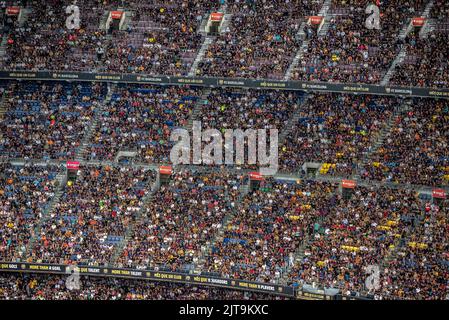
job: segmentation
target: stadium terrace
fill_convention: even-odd
[[[0,300],[445,300],[449,299],[449,45],[449,1],[440,0],[390,1],[288,0],[150,0],[146,1],[46,0],[0,1]],[[185,314],[215,315],[213,311],[190,302],[183,305]],[[249,155],[243,154],[246,135]],[[201,160],[213,155],[215,163]]]

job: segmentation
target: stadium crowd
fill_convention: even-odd
[[[281,171],[290,172],[299,172],[305,162],[317,162],[328,164],[321,173],[330,175],[349,176],[354,174],[358,164],[369,150],[374,141],[399,103],[399,98],[381,97],[376,97],[368,95],[357,96],[341,94],[316,94],[306,99],[308,99],[300,109],[298,123],[287,136],[279,151],[279,162]]]
[[[117,245],[121,242],[128,228],[136,219],[136,215],[142,205],[142,198],[149,193],[156,177],[154,172],[136,168],[127,167],[93,166],[82,166],[75,181],[69,179],[63,189],[63,193],[60,199],[48,216],[43,219],[35,242],[27,259],[35,262],[87,265],[103,265],[109,262]]]
[[[230,14],[231,20],[227,30],[219,35],[215,41],[210,45],[198,68],[198,73],[202,75],[244,78],[261,78],[282,79],[300,46],[300,42],[296,35],[305,16],[318,8],[320,1],[285,1],[281,0],[273,1],[227,1],[227,7],[226,12]]]
[[[408,110],[403,110],[399,115],[395,117],[391,128],[384,138],[383,143],[371,156],[361,173],[362,179],[378,180],[402,183],[432,186],[449,185],[449,134],[447,128],[447,124],[449,120],[449,103],[445,100],[420,99],[415,98]]]
[[[205,172],[186,170],[177,171],[150,196],[155,177],[153,172],[127,166],[113,167],[81,166],[81,172],[74,181],[69,179],[66,185],[62,185],[62,195],[52,210],[45,214],[46,205],[55,194],[58,184],[55,178],[58,168],[26,165],[22,167],[2,164],[2,180],[1,197],[5,199],[1,219],[2,244],[0,250],[2,260],[13,261],[23,259],[29,262],[92,265],[114,264],[119,267],[183,272],[199,270],[206,275],[271,283],[285,282],[300,287],[307,285],[339,289],[344,295],[356,292],[375,295],[382,298],[421,299],[444,299],[449,281],[447,246],[447,202],[431,202],[415,191],[374,186],[361,186],[351,190],[339,191],[337,183],[302,180],[293,181],[266,179],[259,186],[245,193],[243,176],[211,170]],[[366,287],[366,268],[369,264],[382,267],[380,288],[374,291]],[[48,290],[42,298],[61,298],[73,296]],[[27,244],[32,236],[37,237],[27,251]],[[32,206],[22,213],[23,203],[28,203]],[[99,294],[94,283],[91,294]],[[150,298],[153,293],[141,294],[143,298]]]
[[[304,94],[286,90],[263,90],[216,88],[201,89],[193,86],[119,85],[108,95],[105,84],[81,82],[0,81],[0,261],[87,265],[188,272],[268,283],[286,283],[295,287],[338,288],[344,294],[369,294],[381,298],[420,299],[449,299],[448,201],[431,200],[429,189],[449,187],[449,105],[447,100],[329,93]],[[219,9],[221,1],[125,1],[132,14],[124,31],[99,30],[106,10],[116,9],[111,1],[79,0],[78,5],[85,9],[80,30],[65,29],[65,0],[29,1],[31,12],[23,25],[16,24],[0,37],[7,38],[6,53],[0,64],[3,69],[92,71],[187,75],[205,38],[197,31],[209,13]],[[402,43],[397,34],[416,16],[421,15],[428,1],[379,1],[382,15],[381,31],[364,29],[366,0],[345,1],[334,0],[321,33],[312,26],[306,27],[307,50],[292,74],[292,79],[313,81],[379,83],[403,47],[407,57],[395,67],[391,84],[448,88],[447,1],[435,0],[425,38],[415,28]],[[318,13],[324,1],[261,1],[226,0],[227,28],[212,41],[196,71],[196,75],[282,79],[303,42],[297,35],[306,17]],[[283,180],[267,178],[251,190],[244,172],[227,168],[176,168],[170,177],[159,177],[154,170],[114,163],[122,151],[143,164],[167,164],[173,144],[169,139],[173,128],[188,128],[194,115],[206,129],[278,129],[280,134],[279,163],[281,173],[299,173],[306,162],[320,163],[318,180]],[[65,289],[65,276],[2,274],[0,278],[0,299],[267,299],[271,296],[177,284],[151,283],[137,280],[82,278],[82,289],[73,292]],[[108,163],[82,164],[76,176],[66,176],[64,165],[50,165],[49,161],[76,159]],[[376,290],[366,286],[368,265],[381,267],[380,285]],[[358,178],[359,187],[344,190],[329,176]],[[30,164],[30,159],[40,159],[41,164]],[[419,194],[413,185],[420,185]]]
[[[427,203],[424,210],[414,229],[396,255],[395,259],[391,259],[386,266],[383,282],[383,292],[388,295],[406,299],[433,300],[447,300],[449,297],[449,260],[448,233],[449,229],[448,216],[448,212],[449,204],[447,200],[439,204],[433,204]]]
[[[207,103],[202,106],[200,115],[198,120],[202,121],[202,126],[206,128],[215,128],[220,130],[231,129],[277,129],[281,132],[297,108],[302,94],[287,91],[259,90],[251,90],[253,91],[227,88],[212,90],[207,99]]]
[[[55,166],[47,166],[33,165],[28,163],[23,166],[17,166],[6,163],[0,163],[0,259],[14,261],[17,259],[22,258],[26,251],[27,246],[36,226],[39,222],[48,206],[50,201],[54,195],[58,182],[55,177],[61,170]]]
[[[117,9],[111,1],[81,0],[76,3],[82,12],[80,29],[67,29],[65,7],[72,1],[64,0],[50,0],[43,3],[30,0],[27,9],[31,10],[22,26],[16,20],[14,26],[3,35],[8,38],[5,57],[1,63],[4,68],[19,70],[48,70],[95,71],[160,75],[188,75],[206,37],[198,31],[212,12],[221,11],[221,2],[204,0],[162,1],[141,2],[137,1],[126,1],[126,20],[124,30],[104,30],[99,27],[105,23],[105,13]],[[292,71],[291,79],[313,81],[380,83],[404,45],[406,49],[406,60],[397,66],[391,81],[399,85],[448,87],[447,48],[444,41],[448,34],[447,5],[444,1],[435,1],[426,28],[435,29],[423,39],[419,38],[420,28],[413,28],[405,42],[398,38],[400,31],[407,27],[412,18],[422,14],[429,1],[380,1],[381,30],[370,30],[365,27],[365,9],[370,2],[365,0],[349,1],[333,0],[325,22],[319,31],[315,25],[305,25],[307,48],[298,65]],[[227,0],[225,10],[226,27],[213,40],[195,71],[195,75],[258,78],[283,79],[303,42],[298,35],[302,24],[320,11],[323,1],[319,0],[297,1],[251,1]]]
[[[302,182],[274,181],[270,179],[258,190],[250,191],[240,202],[239,208],[224,227],[224,235],[216,241],[207,257],[204,269],[210,272],[219,274],[226,277],[251,280],[261,282],[277,282],[294,262],[293,257],[305,238],[313,227],[313,220],[328,213],[328,203],[331,199],[336,186],[326,182],[318,182],[308,181]]]
[[[303,259],[293,268],[292,277],[309,284],[314,284],[326,287],[340,288],[343,292],[350,291],[360,292],[368,291],[364,284],[367,277],[366,267],[370,265],[382,266],[383,261],[389,256],[399,242],[403,240],[414,219],[422,213],[423,209],[419,199],[414,192],[381,188],[374,188],[358,187],[350,196],[343,194],[336,197],[334,205],[329,206],[329,214],[316,221],[315,233],[305,249]]]
[[[400,43],[397,39],[399,32],[403,26],[410,22],[411,18],[422,11],[427,1],[414,1],[405,3],[399,0],[383,2],[380,5],[381,15],[381,30],[375,29],[371,30],[365,27],[366,14],[365,9],[371,1],[362,0],[358,1],[340,1],[334,0],[330,10],[332,15],[328,17],[327,30],[318,32],[318,28],[309,28],[307,49],[297,68],[292,73],[292,79],[311,81],[365,83],[380,83],[400,50]]]
[[[6,112],[0,124],[0,154],[11,158],[62,159],[74,158],[89,125],[93,120],[95,111],[100,105],[104,99],[106,85],[102,84],[68,83],[11,82],[6,87],[6,95],[3,102],[3,108]]]
[[[198,255],[208,242],[212,241],[223,224],[224,217],[234,208],[237,199],[240,177],[222,172],[207,173],[182,171],[173,175],[169,184],[163,186],[153,196],[143,212],[142,216],[134,226],[131,234],[128,238],[128,243],[118,260],[118,264],[125,267],[152,268],[163,268],[171,271],[193,269],[198,262]]]
[[[95,160],[114,160],[119,151],[131,151],[136,152],[136,159],[148,163],[169,162],[170,151],[173,145],[170,141],[170,134],[172,129],[185,126],[201,91],[194,88],[181,87],[131,86],[122,86],[113,94],[110,102],[99,111],[99,121],[93,133],[93,137],[85,152],[88,159]]]
[[[106,30],[106,21],[105,12],[117,9],[115,2],[92,0],[79,0],[76,4],[80,9],[80,29],[67,29],[66,24],[67,15],[64,8],[74,3],[68,0],[49,0],[44,3],[37,1],[29,1],[27,10],[31,11],[22,26],[16,18],[13,28],[8,34],[8,42],[6,56],[3,60],[3,66],[14,70],[45,70],[96,71],[181,75],[187,74],[202,43],[204,37],[197,32],[202,20],[219,5],[219,1],[194,0],[171,1],[152,1],[148,3],[137,1],[125,1],[128,9],[125,30]]]
[[[202,21],[207,18],[209,13],[217,9],[220,2],[207,0],[185,0],[181,1],[175,0],[168,1],[153,1],[149,2],[129,1],[128,5],[133,11],[132,21],[124,31],[112,31],[112,38],[107,41],[105,47],[105,54],[102,58],[104,71],[134,73],[143,73],[155,75],[165,74],[170,75],[187,75],[200,48],[205,38],[198,31]]]
[[[420,38],[418,33],[411,34],[406,40],[406,57],[402,63],[396,67],[394,74],[390,81],[394,84],[399,85],[423,87],[445,88],[449,87],[449,67],[447,62],[447,58],[449,54],[449,50],[446,43],[449,35],[449,24],[447,23],[445,30],[436,30],[427,35],[425,38]]]
[[[3,67],[13,70],[63,70],[78,71],[94,69],[98,66],[97,48],[104,46],[106,39],[106,33],[98,28],[101,15],[103,14],[104,8],[99,1],[91,0],[78,0],[77,4],[80,8],[80,29],[67,29],[66,20],[68,16],[65,11],[66,7],[74,2],[67,0],[49,0],[44,2],[34,0],[28,2],[28,8],[30,12],[24,24],[20,26],[19,21],[15,19],[14,26],[7,36],[9,40],[6,49],[6,55],[3,59]]]

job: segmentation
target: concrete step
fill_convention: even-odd
[[[4,36],[3,34],[2,40],[0,44],[0,60],[6,53],[7,41],[9,37],[9,34],[5,34]]]
[[[394,60],[390,66],[390,67],[384,76],[381,82],[381,85],[384,86],[388,85],[389,82],[395,71],[396,67],[402,63],[406,55],[406,46],[403,46],[401,50]]]
[[[99,115],[101,111],[103,111],[106,106],[111,102],[112,96],[116,88],[116,84],[112,83],[108,83],[108,92],[103,102],[95,111],[94,116],[88,127],[86,128],[84,136],[76,152],[75,157],[76,161],[80,161],[84,159],[85,152],[89,145],[90,141],[91,141],[99,122]]]
[[[200,49],[189,71],[188,76],[192,77],[196,75],[197,73],[197,69],[199,64],[203,59],[209,47],[213,42],[215,38],[216,37],[210,36],[206,36]]]
[[[210,254],[212,249],[215,244],[223,241],[225,229],[226,229],[234,216],[238,213],[238,209],[242,200],[244,196],[248,193],[249,189],[248,185],[240,185],[240,194],[233,209],[228,212],[224,217],[221,224],[222,226],[216,233],[213,239],[205,244],[198,257],[198,261],[194,269],[198,271],[202,270],[202,266],[204,265],[205,258]],[[230,202],[230,199],[228,195],[226,195],[226,201]]]
[[[388,120],[384,127],[381,130],[379,134],[374,139],[376,140],[371,143],[372,147],[363,157],[360,162],[358,168],[356,172],[356,178],[360,180],[361,174],[361,170],[364,170],[364,166],[371,162],[372,157],[379,149],[384,143],[392,128],[394,124],[394,121],[399,114],[401,109],[402,109],[411,102],[410,99],[407,99],[402,102],[401,107],[395,110]]]
[[[325,37],[328,31],[330,26],[329,17],[327,16],[324,17],[324,22],[318,33],[319,38],[320,37]]]
[[[206,36],[206,32],[205,30],[209,17],[209,15],[205,15],[203,18],[201,23],[197,31],[197,34],[202,34]]]
[[[125,19],[121,28],[121,30],[127,30],[127,29],[129,25],[132,21],[134,15],[134,11],[124,10],[125,14]]]
[[[298,123],[299,115],[304,106],[307,102],[313,95],[307,95],[307,94],[302,97],[302,99],[297,102],[298,106],[294,113],[290,118],[286,125],[284,130],[280,133],[278,138],[279,142],[279,145],[283,145],[284,142],[286,138],[293,130],[294,126]]]
[[[231,23],[232,19],[232,14],[225,14],[223,20],[222,24],[220,28],[220,33],[226,33]]]
[[[197,101],[191,114],[187,122],[185,129],[192,131],[193,123],[193,121],[200,120],[201,110],[204,104],[206,103],[211,92],[211,89],[207,88],[203,91],[203,92],[201,96]]]
[[[307,50],[309,42],[308,40],[304,40],[300,48],[296,54],[289,67],[286,72],[285,76],[284,77],[284,81],[289,81],[291,78],[293,71],[295,70],[299,63],[302,59],[304,55],[304,54]]]
[[[320,16],[326,16],[330,8],[332,1],[333,0],[325,0],[318,14]]]
[[[31,9],[27,8],[22,8],[20,14],[19,20],[18,20],[20,28],[21,27],[23,27],[27,21],[32,11]]]
[[[109,11],[107,10],[105,10],[100,20],[100,23],[98,28],[100,29],[98,30],[106,30],[106,25],[109,15]]]
[[[428,34],[432,32],[434,30],[435,26],[435,21],[432,19],[428,19],[429,17],[430,12],[432,9],[434,5],[434,0],[430,0],[426,7],[424,11],[421,16],[421,17],[426,18],[426,21],[424,25],[421,29],[419,34],[420,38],[424,39],[428,37]]]
[[[116,265],[118,259],[122,253],[126,246],[128,242],[132,237],[133,232],[135,226],[139,223],[147,221],[146,211],[147,205],[151,202],[153,198],[155,193],[159,190],[160,184],[159,180],[159,176],[157,176],[156,180],[152,182],[148,193],[143,197],[142,202],[140,209],[136,212],[135,217],[135,222],[129,224],[125,232],[125,235],[122,241],[116,246],[109,262],[110,265]]]
[[[46,222],[49,216],[54,209],[56,204],[58,203],[60,199],[63,194],[64,185],[60,184],[59,188],[55,192],[54,196],[50,201],[46,209],[44,210],[40,219],[33,231],[33,235],[30,239],[24,251],[20,253],[21,258],[24,260],[31,255],[32,250],[36,241],[39,237],[41,228],[44,222]],[[62,177],[59,173],[57,177]]]
[[[305,39],[305,30],[306,22],[303,21],[300,26],[299,30],[296,37],[303,40],[301,47],[298,50],[290,65],[285,74],[283,80],[286,81],[290,80],[293,72],[298,65],[302,58],[308,47],[309,41]],[[323,26],[323,29],[325,24],[327,29],[319,31],[325,35],[329,26],[328,21],[326,26],[326,18],[331,4],[331,0],[326,0],[323,4],[320,11],[318,15],[324,17],[325,22]]]

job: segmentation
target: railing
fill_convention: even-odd
[[[325,92],[331,92],[355,94],[390,95],[398,95],[408,97],[412,97],[449,98],[449,88],[428,88],[396,86],[386,86],[355,83],[312,82],[300,81],[290,81],[259,79],[231,78],[195,77],[171,76],[140,74],[106,73],[85,73],[81,72],[35,71],[24,71],[0,71],[0,79],[44,81],[84,81],[126,83],[156,84],[165,85],[187,85],[209,87],[234,87],[260,89],[272,89]]]
[[[294,291],[293,287],[277,285],[277,284],[253,282],[237,279],[212,277],[187,273],[168,272],[156,270],[148,270],[116,268],[97,266],[83,266],[79,265],[74,269],[81,275],[103,277],[111,277],[137,279],[155,281],[161,281],[190,284],[225,288],[230,289],[260,292],[277,295],[294,297]],[[0,271],[34,273],[41,273],[67,275],[71,274],[71,269],[68,269],[69,265],[49,264],[31,263],[20,261],[15,262],[0,262]]]

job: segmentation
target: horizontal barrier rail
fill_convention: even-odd
[[[251,291],[283,296],[294,297],[295,295],[293,287],[267,283],[252,282],[238,279],[233,279],[213,277],[203,275],[160,271],[116,268],[91,266],[80,266],[75,267],[75,271],[79,272],[80,276],[115,277],[121,278],[138,279],[154,281],[164,281],[169,282],[218,287],[235,290]],[[69,276],[71,269],[67,269],[69,265],[45,264],[21,262],[0,262],[0,271],[15,272],[37,273],[56,274]]]
[[[330,295],[324,293],[312,292],[305,292],[300,289],[296,289],[291,286],[283,286],[274,284],[254,282],[237,279],[232,279],[213,277],[203,275],[160,271],[117,268],[90,266],[84,266],[80,265],[75,267],[67,265],[34,263],[24,262],[0,262],[0,272],[17,272],[47,274],[65,275],[69,276],[72,271],[78,271],[80,276],[107,277],[121,278],[163,282],[179,283],[212,287],[217,287],[230,290],[238,290],[276,295],[305,300],[371,300],[370,298],[357,296],[344,296],[340,294]]]
[[[0,79],[22,80],[65,81],[85,81],[150,84],[171,85],[188,85],[212,87],[235,87],[259,89],[272,89],[293,90],[317,92],[330,92],[356,94],[389,95],[398,95],[408,97],[418,97],[441,98],[449,99],[449,89],[445,88],[438,89],[428,88],[374,85],[346,83],[314,82],[293,81],[244,79],[200,77],[153,76],[141,74],[122,74],[100,73],[65,72],[37,71],[39,72],[23,71],[0,71]]]

